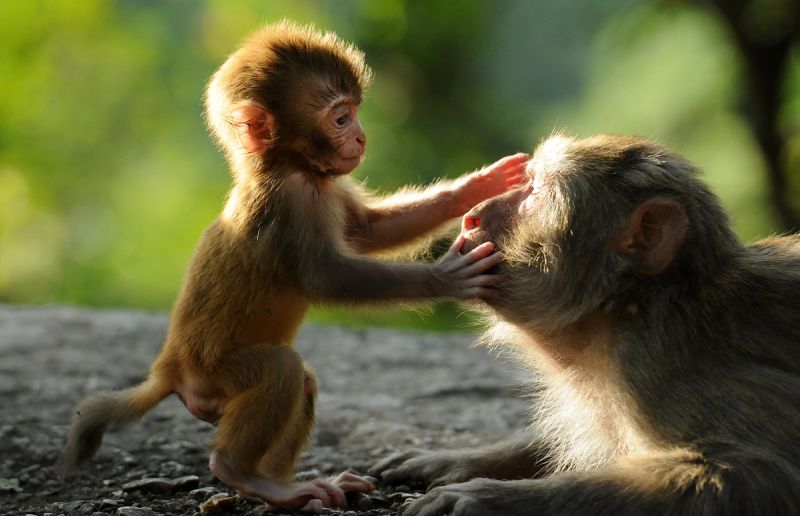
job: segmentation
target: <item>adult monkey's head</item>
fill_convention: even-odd
[[[538,331],[558,331],[593,313],[634,313],[648,298],[694,286],[707,280],[741,247],[717,198],[696,177],[696,170],[690,163],[653,142],[639,138],[603,135],[581,140],[559,135],[549,138],[538,147],[527,169],[531,180],[522,187],[478,205],[463,217],[463,232],[467,242],[465,251],[485,241],[494,241],[507,258],[502,270],[509,278],[493,306],[510,321]]]

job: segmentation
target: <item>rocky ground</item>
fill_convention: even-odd
[[[88,392],[126,387],[140,380],[165,337],[166,315],[116,311],[91,311],[68,308],[0,308],[0,514],[114,514],[122,516],[189,515],[200,513],[202,503],[214,497],[218,514],[263,514],[263,506],[236,498],[207,471],[207,448],[214,428],[192,418],[175,397],[170,397],[139,422],[108,434],[94,462],[74,476],[59,479],[52,467],[67,432],[67,424],[74,404]],[[470,347],[474,337],[466,334],[428,334],[378,330],[359,331],[306,325],[298,337],[297,348],[317,371],[320,389],[317,427],[297,469],[299,478],[333,474],[347,469],[362,473],[387,453],[410,447],[453,448],[492,442],[525,423],[526,404],[522,396],[524,376],[509,363],[492,357],[485,349]],[[351,508],[329,512],[351,516],[394,514],[402,501],[421,492],[413,486],[388,487],[379,484],[377,492],[351,500]]]

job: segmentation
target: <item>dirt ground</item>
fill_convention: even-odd
[[[139,422],[107,434],[102,449],[91,464],[69,478],[58,478],[52,466],[64,441],[74,403],[91,391],[128,387],[141,379],[164,338],[167,315],[117,311],[92,311],[60,307],[28,308],[0,307],[0,514],[115,514],[120,516],[197,515],[204,500],[232,493],[207,471],[207,453],[213,427],[192,418],[175,397],[170,397]],[[301,479],[348,470],[363,473],[385,454],[410,447],[451,448],[490,443],[525,424],[524,375],[507,361],[497,359],[481,348],[470,348],[474,335],[408,333],[386,330],[356,330],[308,325],[302,329],[296,346],[318,373],[320,392],[315,433],[296,470]],[[405,499],[419,495],[415,486],[391,487],[380,485],[377,492],[351,500],[351,508],[329,512],[349,516],[394,514]],[[240,499],[225,497],[220,514],[264,514],[263,506]]]

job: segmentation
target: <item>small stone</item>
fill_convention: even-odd
[[[127,506],[118,508],[115,514],[117,516],[156,516],[153,510],[149,508],[145,507],[139,507]]]
[[[396,492],[390,494],[385,498],[393,504],[398,503],[403,503],[409,500],[421,497],[423,493],[414,493]]]
[[[117,501],[112,499],[107,498],[100,501],[98,508],[101,509],[99,510],[114,508],[118,506],[119,504]]]
[[[210,486],[199,488],[190,491],[188,494],[188,497],[198,502],[202,502],[208,499],[216,494],[225,494],[223,493],[219,493],[216,488]]]
[[[370,456],[375,457],[382,456],[388,453],[388,449],[384,446],[374,448],[368,452]]]
[[[368,510],[380,508],[387,508],[391,506],[391,502],[383,495],[377,492],[367,495],[369,502],[370,508],[360,506],[362,505],[359,502],[359,509],[364,510]]]
[[[373,509],[375,505],[371,497],[367,496],[363,496],[363,497],[359,499],[355,505],[359,510],[366,511]]]
[[[22,488],[20,486],[19,479],[15,478],[0,478],[0,492],[7,491],[11,491],[19,493],[22,492]]]
[[[158,472],[159,476],[169,477],[182,476],[186,475],[190,471],[189,467],[174,461],[167,461],[160,465]]]
[[[161,450],[169,452],[173,452],[187,450],[194,450],[198,449],[198,444],[187,441],[174,441],[163,444],[160,447]]]
[[[196,488],[199,482],[199,478],[195,475],[189,475],[173,479],[169,479],[161,477],[145,478],[129,482],[122,485],[123,491],[137,491],[161,494],[170,494],[182,491],[188,491]]]
[[[168,444],[168,438],[162,435],[157,435],[149,438],[145,441],[146,447],[160,447],[161,445]]]
[[[85,501],[80,500],[74,501],[61,503],[55,505],[61,510],[67,512],[71,512],[79,510],[79,509]]]
[[[41,466],[38,464],[34,464],[24,468],[19,471],[20,474],[30,474],[37,471],[41,469]]]
[[[239,498],[236,496],[231,496],[224,493],[218,493],[199,505],[200,512],[205,513],[215,513],[234,508]]]
[[[165,503],[163,510],[168,514],[176,514],[182,511],[183,507],[183,503],[177,500],[173,500]]]
[[[27,446],[31,443],[31,440],[27,437],[15,437],[11,439],[11,442],[15,445],[21,448],[23,448]]]
[[[179,492],[188,491],[192,490],[198,487],[199,483],[199,477],[195,475],[185,475],[180,477],[176,478],[171,481],[175,492]]]
[[[145,478],[128,482],[122,485],[122,489],[125,491],[139,491],[151,493],[167,494],[171,494],[173,490],[173,486],[169,479],[158,477],[154,478]]]
[[[316,435],[316,444],[319,446],[336,446],[340,443],[340,439],[339,435],[332,431],[328,430],[319,430]]]
[[[307,482],[318,478],[322,476],[321,472],[317,469],[310,469],[299,472],[295,474],[295,480],[299,482]]]
[[[149,473],[145,470],[141,469],[136,469],[138,470],[127,470],[125,477],[129,479],[146,477],[145,476]],[[126,468],[121,468],[124,469],[128,469]]]

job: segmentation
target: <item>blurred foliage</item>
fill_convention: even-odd
[[[742,76],[738,59],[722,24],[710,11],[684,4],[658,3],[642,0],[578,1],[398,0],[248,0],[156,0],[0,1],[0,301],[19,303],[61,303],[165,309],[171,305],[197,237],[219,210],[230,180],[223,159],[208,139],[201,113],[204,82],[244,36],[264,22],[288,17],[335,31],[364,49],[377,77],[361,111],[371,147],[358,175],[380,191],[462,173],[519,150],[529,150],[555,129],[583,135],[599,132],[631,133],[659,139],[700,164],[731,214],[742,237],[748,241],[780,230],[767,203],[763,162],[749,129],[736,109]],[[442,304],[423,312],[354,312],[336,309],[314,310],[312,320],[350,324],[393,324],[430,328],[463,327],[471,320],[452,305]],[[800,57],[795,51],[780,124],[791,135],[789,159],[800,161]]]

